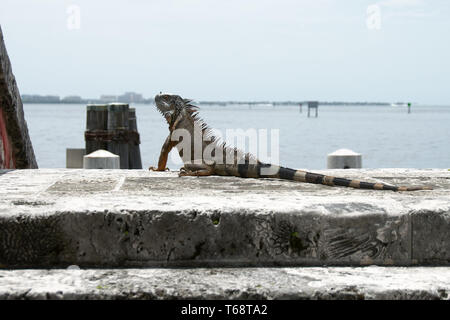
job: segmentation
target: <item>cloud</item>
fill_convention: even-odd
[[[383,0],[376,3],[383,11],[383,18],[387,19],[392,18],[407,18],[418,19],[423,18],[432,17],[436,15],[436,11],[430,11],[427,5],[424,0]]]
[[[415,7],[422,6],[425,2],[422,0],[385,0],[377,3],[378,5],[391,8],[396,8]]]

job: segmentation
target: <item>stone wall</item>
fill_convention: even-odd
[[[333,187],[273,179],[245,179],[234,177],[178,177],[178,172],[153,172],[138,170],[39,169],[35,170],[0,170],[0,266],[11,268],[48,268],[75,265],[82,267],[238,267],[313,266],[335,265],[346,266],[378,265],[383,266],[450,266],[450,170],[427,170],[385,169],[369,170],[325,170],[318,173],[372,182],[380,181],[397,185],[429,185],[433,190],[400,192]]]
[[[31,141],[28,133],[27,124],[24,118],[23,106],[17,85],[6,49],[1,28],[0,29],[0,168],[7,169],[16,169],[37,168],[37,165]]]

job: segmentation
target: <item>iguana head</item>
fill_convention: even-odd
[[[191,115],[197,111],[196,107],[190,104],[191,100],[181,98],[179,95],[164,93],[160,93],[155,96],[155,101],[157,109],[160,111],[165,118],[168,124],[171,125],[180,115],[184,116]]]

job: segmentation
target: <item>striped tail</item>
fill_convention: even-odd
[[[432,190],[432,188],[428,186],[412,186],[414,187],[388,185],[383,183],[373,183],[330,176],[299,170],[289,169],[291,168],[279,167],[278,174],[267,176],[261,175],[261,177],[285,179],[286,180],[291,180],[309,183],[319,184],[331,186],[338,186],[349,187],[359,189],[387,190],[396,191],[407,191],[428,190]]]

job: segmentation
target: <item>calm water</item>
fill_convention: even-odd
[[[412,114],[407,114],[406,107],[366,107],[319,106],[319,118],[307,118],[304,106],[302,115],[297,106],[257,107],[229,106],[225,107],[213,106],[202,106],[201,115],[210,126],[220,130],[224,133],[226,129],[279,129],[280,164],[294,168],[326,169],[326,154],[341,148],[347,148],[363,154],[363,168],[390,168],[394,167],[415,168],[450,168],[450,107],[422,106],[412,106]],[[44,168],[65,168],[65,148],[84,148],[84,135],[86,116],[86,105],[29,104],[24,106],[25,114],[39,167]],[[167,125],[153,105],[135,105],[139,130],[141,138],[141,153],[144,167],[157,164],[160,149],[168,133]],[[173,169],[181,167],[176,161],[180,158],[176,155],[169,158],[168,166]]]

